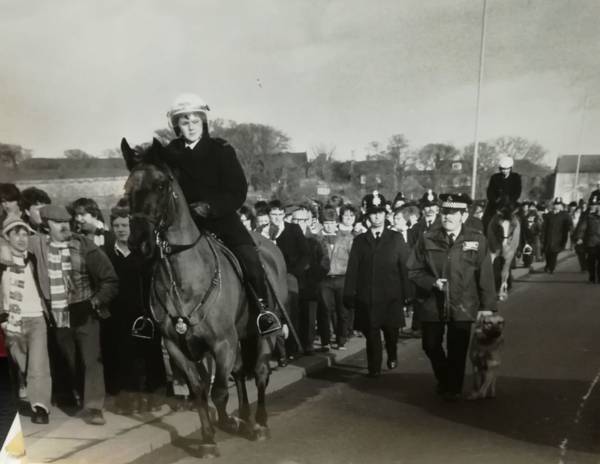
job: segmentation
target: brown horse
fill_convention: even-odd
[[[150,148],[141,152],[132,150],[124,138],[121,147],[130,174],[125,187],[131,210],[131,245],[152,262],[153,270],[149,296],[152,315],[160,327],[165,345],[172,360],[185,375],[191,390],[195,394],[200,418],[202,435],[201,452],[204,457],[218,456],[218,451],[214,438],[215,431],[210,421],[208,399],[209,393],[217,410],[219,427],[233,433],[243,433],[254,439],[268,438],[267,416],[265,398],[270,372],[268,363],[274,340],[258,336],[254,321],[249,319],[248,300],[238,267],[232,257],[214,237],[199,230],[194,222],[180,187],[163,158],[164,149],[156,139]],[[287,290],[280,283],[285,281],[285,265],[280,254],[272,253],[275,258],[266,263],[266,271],[274,285],[279,301],[284,301]],[[239,402],[239,418],[227,415],[228,379],[231,374],[234,378]],[[245,379],[254,375],[258,393],[256,413],[252,422]],[[210,377],[201,363],[208,355],[214,358],[214,383],[210,389]]]

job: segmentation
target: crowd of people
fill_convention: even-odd
[[[15,365],[21,398],[31,402],[33,422],[47,423],[51,405],[71,402],[82,408],[89,423],[102,424],[105,394],[115,395],[117,411],[125,413],[153,407],[154,392],[165,384],[165,372],[171,368],[164,361],[158,332],[142,337],[131,335],[134,322],[149,315],[144,297],[148,279],[142,276],[149,271],[135,251],[129,248],[129,210],[125,200],[112,207],[107,223],[94,199],[79,198],[67,207],[53,205],[47,193],[34,187],[21,191],[12,184],[1,184],[0,191],[2,210],[2,301],[0,315],[6,345]],[[394,260],[408,261],[408,255],[426,231],[441,226],[439,197],[429,190],[417,201],[409,201],[400,193],[390,202],[377,193],[366,196],[362,205],[353,205],[334,195],[326,202],[313,200],[286,206],[276,199],[243,206],[238,213],[247,230],[277,244],[285,260],[288,272],[289,302],[286,313],[298,334],[300,346],[294,337],[279,337],[274,358],[281,368],[294,358],[319,351],[344,350],[350,337],[366,337],[371,374],[378,375],[382,349],[378,330],[382,327],[389,369],[396,367],[396,344],[399,337],[420,338],[424,311],[418,307],[418,288],[408,280],[408,268],[394,266]],[[520,253],[525,267],[547,255],[546,271],[554,271],[556,253],[570,240],[592,282],[600,282],[600,195],[593,195],[589,203],[570,204],[564,212],[561,200],[555,200],[550,208],[523,201],[518,212],[522,226]],[[388,247],[368,265],[372,276],[362,275],[358,261],[351,263],[352,248],[369,250],[368,231],[377,228],[395,231],[402,245],[392,252]],[[362,309],[353,296],[370,280],[372,294],[384,295],[392,289],[401,293],[391,297],[398,309],[383,308],[379,317],[372,307]],[[473,202],[465,223],[481,232],[484,203]],[[383,224],[368,215],[373,209],[382,213]],[[395,285],[404,279],[406,287]]]
[[[277,199],[247,205],[247,181],[231,145],[209,136],[206,115],[209,107],[194,95],[178,99],[167,115],[178,138],[167,147],[173,169],[198,226],[215,234],[237,256],[254,299],[248,306],[262,336],[277,332],[273,363],[285,368],[289,360],[319,351],[345,350],[349,338],[365,337],[369,377],[380,376],[384,344],[388,369],[396,369],[398,337],[420,337],[438,383],[437,392],[450,401],[460,396],[472,323],[481,315],[496,311],[496,292],[484,229],[503,204],[520,223],[519,256],[528,267],[536,260],[546,259],[546,272],[554,272],[557,254],[571,242],[592,283],[600,281],[600,190],[593,192],[590,201],[564,205],[559,197],[549,206],[525,201],[518,205],[521,189],[520,176],[512,171],[512,159],[504,157],[487,190],[487,201],[473,201],[464,193],[437,194],[430,189],[414,202],[398,192],[391,202],[378,191],[365,195],[360,204],[352,205],[340,196],[285,205]],[[47,193],[34,187],[20,191],[15,184],[0,184],[0,278],[0,331],[14,366],[14,383],[19,386],[19,397],[30,404],[31,421],[38,424],[48,423],[52,405],[69,403],[82,410],[82,417],[91,424],[103,425],[106,394],[114,399],[115,412],[125,414],[157,408],[155,393],[164,387],[177,395],[179,382],[151,316],[148,300],[151,267],[146,264],[140,251],[130,247],[130,215],[128,199],[122,199],[111,209],[107,220],[94,199],[80,197],[67,206],[55,205]],[[267,306],[268,290],[258,251],[262,239],[274,242],[280,251],[287,268],[288,297],[285,312]],[[446,351],[442,340],[447,329]],[[290,327],[294,336],[285,337]]]

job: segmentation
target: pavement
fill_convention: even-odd
[[[50,425],[41,426],[32,424],[27,417],[22,417],[22,422],[29,463],[68,463],[77,464],[100,463],[122,464],[129,463],[158,450],[166,445],[177,442],[199,430],[200,425],[197,413],[193,410],[175,410],[165,403],[158,411],[128,416],[119,415],[111,412],[110,404],[105,414],[106,426],[87,425],[74,411],[53,410]],[[364,338],[354,337],[347,344],[347,350],[343,351],[333,350],[328,353],[302,357],[292,362],[288,366],[273,371],[267,392],[271,395],[308,377],[318,375],[330,367],[344,364],[345,360],[358,356],[364,349]],[[402,340],[399,349],[399,355],[415,351],[420,344],[419,339]],[[234,412],[238,404],[235,389],[232,385],[230,389],[229,411]],[[513,270],[513,279],[520,279],[530,273],[529,269],[518,268]],[[253,382],[248,382],[250,402],[256,401],[256,392]],[[544,263],[533,263],[533,271],[538,272],[543,269]],[[563,252],[559,257],[559,262],[568,258],[573,253]]]

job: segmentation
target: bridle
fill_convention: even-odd
[[[197,236],[192,242],[185,244],[176,244],[169,242],[165,235],[172,223],[172,213],[175,209],[179,196],[173,186],[175,180],[172,174],[168,172],[168,187],[166,193],[167,202],[159,216],[155,217],[143,212],[137,212],[130,215],[130,219],[141,219],[150,223],[153,227],[153,234],[155,243],[159,251],[159,262],[163,264],[167,271],[169,281],[168,292],[175,301],[176,305],[171,305],[174,309],[175,314],[170,310],[168,305],[162,302],[154,284],[156,276],[153,272],[151,286],[154,291],[154,296],[171,319],[177,333],[181,336],[185,335],[190,325],[194,325],[190,320],[193,314],[200,310],[206,303],[216,288],[221,289],[221,272],[218,255],[210,239],[207,234],[197,231]],[[193,308],[187,316],[180,311],[184,304],[173,271],[170,257],[195,247],[204,236],[212,253],[215,264],[215,269],[209,287],[200,300]],[[208,313],[204,312],[200,320],[196,324],[202,322]],[[155,320],[159,320],[155,315],[151,303],[150,309]]]

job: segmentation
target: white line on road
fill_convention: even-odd
[[[576,414],[573,423],[575,425],[579,424],[587,401],[596,385],[600,380],[600,370],[597,374],[591,383],[586,393],[582,398],[580,403]],[[559,464],[564,464],[564,459],[568,451],[568,436],[561,441],[559,446],[560,452]]]

